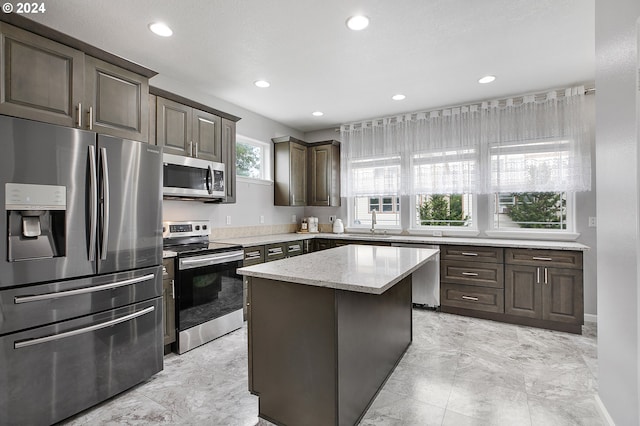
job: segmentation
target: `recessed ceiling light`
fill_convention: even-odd
[[[316,111],[312,113],[313,116],[318,117],[323,116],[324,114],[324,113],[320,111]]]
[[[478,82],[481,84],[485,84],[493,82],[496,78],[496,77],[491,75],[487,75],[479,79]]]
[[[157,35],[164,37],[168,37],[172,35],[173,31],[165,24],[160,22],[157,22],[149,24],[149,29],[154,33]]]
[[[392,99],[397,101],[402,100],[403,100],[407,97],[405,95],[401,94],[397,94],[392,96]]]
[[[258,80],[254,82],[254,85],[260,88],[266,88],[270,87],[270,83],[268,81],[262,80]]]
[[[346,22],[347,27],[352,30],[357,31],[364,29],[369,25],[369,19],[365,16],[360,15],[356,15],[349,18]]]

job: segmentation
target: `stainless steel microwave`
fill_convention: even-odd
[[[167,198],[179,197],[182,198],[190,198],[218,200],[225,197],[225,164],[218,163],[196,158],[175,155],[163,153],[163,196]]]

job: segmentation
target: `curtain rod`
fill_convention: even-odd
[[[484,102],[494,102],[492,101],[483,101],[470,104],[446,107],[436,108],[426,111],[413,112],[408,114],[428,113],[432,111],[438,111],[448,109],[466,107],[482,104]],[[596,93],[596,87],[589,87],[584,89],[584,95],[592,95]],[[546,96],[546,94],[555,90],[548,90],[550,91],[536,93],[532,96]],[[527,95],[523,95],[515,96],[510,99],[521,99],[525,96],[530,96],[531,94]],[[567,88],[563,89],[555,89],[556,92],[561,93]],[[507,98],[499,99],[498,102],[504,102]],[[341,132],[340,128],[335,128],[334,131],[337,132]],[[379,118],[375,119],[365,120],[362,121],[369,121],[381,119]],[[404,113],[399,115],[405,115],[408,113]]]

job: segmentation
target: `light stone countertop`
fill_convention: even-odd
[[[381,294],[430,260],[436,259],[439,250],[416,248],[363,245],[347,245],[344,246],[256,265],[237,269],[239,274],[248,276],[329,288],[373,294]]]
[[[374,241],[396,243],[437,244],[462,245],[542,249],[581,251],[586,251],[591,248],[583,244],[574,242],[515,239],[459,237],[406,236],[402,235],[377,235],[350,233],[343,234],[323,233],[316,233],[312,234],[306,233],[288,233],[246,237],[214,239],[214,241],[224,243],[237,244],[247,247],[315,238],[355,240],[364,241]]]

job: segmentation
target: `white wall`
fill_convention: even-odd
[[[640,424],[639,323],[638,265],[640,261],[640,234],[638,220],[638,206],[640,186],[638,179],[638,68],[638,48],[637,21],[640,16],[640,2],[636,0],[596,0],[596,126],[597,196],[598,229],[597,233],[598,269],[598,359],[599,397],[613,420],[619,426]]]
[[[235,204],[209,204],[193,201],[172,201],[164,200],[163,205],[163,220],[210,219],[214,228],[286,224],[291,223],[291,215],[296,214],[298,222],[303,214],[304,208],[298,207],[276,207],[273,203],[273,186],[243,182],[239,180],[237,184],[237,199]],[[151,85],[179,95],[241,118],[237,123],[236,133],[257,140],[271,143],[272,138],[282,136],[292,136],[303,140],[304,134],[284,125],[220,99],[206,94],[206,88],[193,87],[165,76],[158,75],[151,79]],[[227,225],[226,216],[231,216],[231,224]],[[264,216],[264,223],[260,223],[260,216]]]

